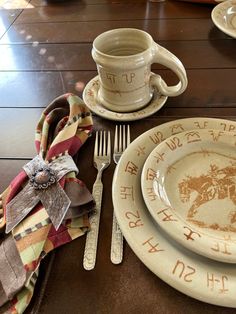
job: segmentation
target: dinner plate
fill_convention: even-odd
[[[133,121],[142,119],[151,115],[160,110],[167,100],[167,96],[160,95],[155,89],[154,94],[152,99],[147,106],[139,110],[132,112],[123,113],[117,112],[112,111],[106,108],[101,104],[97,102],[97,93],[100,85],[98,76],[94,77],[85,87],[83,93],[83,99],[86,104],[91,111],[102,117],[110,120],[126,122],[124,121]]]
[[[222,31],[226,34],[234,38],[236,38],[236,0],[227,0],[216,5],[212,11],[211,16],[214,24]]]
[[[187,248],[197,253],[222,262],[236,263],[236,151],[235,147],[236,139],[236,133],[212,129],[205,130],[191,130],[174,135],[164,141],[155,148],[148,157],[144,165],[141,178],[142,193],[147,207],[155,221],[172,237]],[[218,250],[219,243],[225,250]]]
[[[134,252],[147,267],[160,278],[173,287],[187,295],[205,302],[217,305],[232,307],[236,307],[236,269],[235,265],[214,261],[188,250],[168,236],[156,223],[152,218],[144,203],[141,190],[140,178],[143,166],[147,157],[151,152],[160,142],[174,134],[188,130],[196,129],[211,128],[230,131],[236,130],[236,122],[221,119],[199,118],[191,118],[178,120],[163,124],[152,129],[144,133],[131,143],[123,154],[116,168],[113,181],[112,192],[113,203],[116,216],[121,229],[129,245]],[[223,250],[220,241],[218,249]]]

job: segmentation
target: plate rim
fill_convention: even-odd
[[[202,289],[196,287],[196,283],[189,285],[190,283],[185,280],[181,280],[177,281],[176,277],[167,272],[167,266],[173,266],[173,262],[169,255],[165,259],[164,264],[159,257],[155,258],[151,255],[147,255],[146,249],[142,244],[137,242],[136,233],[140,232],[140,228],[130,228],[128,223],[124,205],[118,195],[117,190],[119,191],[118,178],[124,164],[131,150],[139,144],[145,138],[152,135],[154,131],[159,131],[165,128],[178,124],[183,123],[187,125],[190,121],[194,126],[194,122],[203,124],[210,122],[217,122],[221,127],[236,128],[236,122],[224,119],[198,117],[194,118],[188,118],[171,121],[155,127],[142,134],[131,143],[123,154],[115,170],[112,187],[112,198],[116,217],[123,233],[129,245],[134,252],[143,263],[148,268],[162,280],[174,288],[191,297],[207,303],[228,307],[236,307],[235,291],[236,289],[236,268],[231,264],[226,264],[213,261],[209,270],[209,259],[200,256],[185,249],[175,242],[173,247],[170,244],[171,240],[158,229],[153,223],[147,213],[141,217],[146,219],[150,225],[148,228],[155,232],[157,235],[157,241],[161,241],[164,243],[168,244],[173,253],[180,258],[184,252],[183,262],[186,267],[192,267],[188,265],[191,261],[195,265],[197,259],[198,269],[195,274],[199,274],[199,269],[201,274],[204,268],[205,272],[201,279],[204,277],[204,285],[206,284],[205,280],[206,276],[206,268],[215,276],[225,276],[221,278],[227,278],[228,275],[231,280],[226,282],[230,289],[227,295],[218,292],[217,290],[207,292]],[[133,205],[136,214],[137,205],[133,203]],[[146,230],[142,228],[142,232]]]

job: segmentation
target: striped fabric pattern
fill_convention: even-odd
[[[89,229],[88,212],[78,217],[65,220],[56,232],[46,211],[39,203],[13,230],[12,234],[22,262],[27,273],[27,281],[20,291],[8,303],[4,305],[4,313],[11,313],[18,314],[23,313],[30,301],[34,290],[34,286],[36,281],[41,260],[52,250],[81,236]],[[52,102],[43,112],[36,128],[35,142],[37,153],[46,161],[53,160],[59,156],[67,153],[74,156],[91,134],[93,124],[91,114],[80,98],[72,94],[67,94],[59,97]],[[4,214],[1,223],[2,229],[6,224],[6,205],[21,189],[28,178],[25,172],[21,171],[8,187],[1,195],[1,203]],[[60,184],[64,189],[68,181],[74,181],[79,188],[86,188],[83,182],[77,179],[74,172],[70,172],[60,180]]]

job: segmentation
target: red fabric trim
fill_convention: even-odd
[[[82,145],[82,143],[80,139],[76,136],[74,136],[66,140],[62,141],[50,148],[47,154],[46,159],[46,160],[50,160],[52,157],[57,156],[61,153],[64,153],[67,149],[68,151],[68,153],[72,156],[77,152]]]
[[[61,225],[57,231],[55,229],[52,224],[52,226],[49,232],[48,237],[48,238],[52,243],[54,247],[55,248],[56,248],[62,245],[72,241],[72,239],[69,234],[66,227],[62,225]]]

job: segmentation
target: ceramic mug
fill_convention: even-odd
[[[187,88],[187,78],[185,68],[179,59],[166,49],[154,42],[153,38],[146,32],[138,29],[128,28],[121,28],[108,31],[101,34],[93,41],[92,56],[97,66],[100,84],[97,96],[97,101],[110,110],[117,112],[130,112],[138,110],[147,105],[152,98],[155,87],[162,95],[171,96],[176,96],[182,93]],[[173,71],[179,79],[178,85],[168,86],[160,76],[151,72],[151,64],[158,63],[165,66]]]

